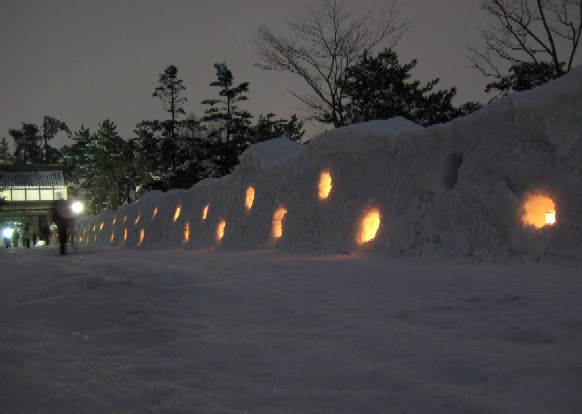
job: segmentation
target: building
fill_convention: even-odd
[[[35,233],[39,235],[43,226],[49,226],[52,222],[52,207],[55,200],[68,199],[68,191],[61,166],[49,165],[0,165],[0,226],[18,229],[21,236],[25,224],[30,223]]]

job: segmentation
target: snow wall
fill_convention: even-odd
[[[347,253],[362,252],[395,256],[467,257],[481,259],[501,259],[520,256],[535,260],[544,258],[582,260],[582,66],[567,75],[532,91],[516,93],[475,113],[445,124],[422,128],[401,118],[372,122],[335,129],[315,137],[308,145],[301,145],[283,138],[257,144],[245,152],[237,169],[225,178],[204,180],[188,190],[149,193],[137,202],[79,220],[76,229],[77,244],[146,249],[160,248],[265,250],[272,249],[294,252]],[[533,194],[544,194],[555,202],[556,224],[538,228],[522,223],[526,199]],[[374,238],[362,244],[357,241],[362,214],[370,209],[378,209],[381,221]],[[319,176],[325,171],[330,172],[331,190],[326,200],[318,197]],[[244,205],[249,186],[255,190],[251,209]],[[282,207],[287,214],[275,214]]]

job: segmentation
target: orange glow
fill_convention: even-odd
[[[273,216],[272,223],[272,233],[273,237],[277,239],[282,237],[283,233],[283,225],[282,221],[287,212],[287,208],[281,207],[276,210],[276,211]]]
[[[206,220],[208,213],[209,208],[209,204],[207,204],[204,208],[202,214],[202,220]]]
[[[178,206],[176,209],[173,219],[173,220],[175,223],[180,215],[181,211],[181,206]]]
[[[332,179],[331,175],[329,171],[325,171],[321,173],[318,188],[318,194],[320,199],[327,199],[331,191],[332,187]]]
[[[139,222],[141,217],[141,213],[138,213],[138,215],[134,223],[135,224],[137,225]]]
[[[524,225],[532,226],[538,229],[548,225],[552,225],[556,223],[556,211],[555,204],[551,198],[540,194],[531,194],[526,200],[523,209],[522,221]]]
[[[127,240],[128,232],[127,228],[125,228],[124,231],[123,240],[125,241]]]
[[[224,237],[226,225],[226,221],[223,219],[221,219],[218,225],[217,230],[217,240],[220,241]]]
[[[104,222],[101,222],[100,227],[99,226],[100,232],[102,230],[104,226]]]
[[[79,239],[79,242],[82,242],[83,241],[83,237],[82,235]]]
[[[140,246],[143,242],[145,235],[145,230],[142,228],[140,231],[139,239],[137,245]]]
[[[183,243],[187,243],[190,239],[190,227],[188,222],[185,224],[184,233]]]
[[[356,240],[358,245],[362,245],[374,239],[379,228],[381,222],[380,211],[376,208],[369,208],[364,211],[364,215],[360,221]]]
[[[116,221],[116,217],[114,217],[112,221],[112,225],[115,225]]]
[[[154,220],[158,212],[158,207],[155,207],[153,211],[152,218],[152,220]]]
[[[127,215],[125,215],[123,219],[123,223],[125,224],[127,220]]]
[[[255,189],[251,186],[250,188],[249,186],[246,192],[245,205],[245,206],[248,211],[250,211],[253,205],[255,194]]]
[[[111,233],[110,242],[113,242],[115,238],[114,232]]]
[[[96,225],[94,225],[93,228],[93,232],[97,231],[96,230]]]

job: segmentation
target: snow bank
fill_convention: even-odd
[[[582,111],[578,108],[582,98],[582,66],[565,76],[534,90],[514,94],[471,115],[446,124],[423,128],[401,118],[349,126],[324,133],[303,146],[282,138],[253,146],[243,154],[239,167],[230,176],[201,182],[186,191],[152,192],[133,204],[79,220],[76,236],[81,243],[134,248],[155,249],[178,246],[195,249],[221,247],[247,250],[268,248],[300,252],[348,253],[357,251],[394,256],[472,257],[479,259],[519,257],[582,260]],[[556,224],[538,228],[523,223],[524,205],[531,194],[543,194],[555,202]],[[380,224],[373,238],[362,245],[357,242],[362,215],[373,208],[379,212]],[[322,172],[330,173],[331,189],[327,198],[321,200],[317,195]],[[250,186],[255,191],[251,209],[244,205]],[[223,238],[218,237],[219,228],[223,229]]]

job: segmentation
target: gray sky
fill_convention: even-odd
[[[301,90],[303,83],[288,73],[262,71],[252,65],[253,33],[259,25],[265,23],[273,30],[284,30],[286,21],[302,11],[302,1],[294,0],[90,0],[0,0],[0,137],[5,136],[12,143],[7,130],[21,127],[21,122],[41,124],[44,115],[53,116],[67,123],[71,130],[78,130],[82,123],[94,133],[100,121],[108,118],[117,123],[120,134],[126,138],[132,137],[135,125],[145,119],[164,119],[165,115],[158,99],[152,97],[159,75],[168,65],[175,65],[186,89],[186,112],[202,116],[204,108],[199,102],[216,96],[216,91],[208,85],[215,80],[214,63],[225,62],[233,73],[235,83],[250,81],[249,101],[246,107],[254,116],[271,112],[286,119],[293,114],[303,115],[301,104],[290,95],[288,88]],[[458,87],[457,103],[473,100],[482,102],[487,99],[483,91],[486,80],[477,70],[469,68],[467,44],[479,45],[478,29],[484,25],[485,13],[479,10],[478,0],[400,0],[401,16],[414,22],[396,48],[401,61],[419,60],[412,77],[424,81],[440,77],[440,88]],[[381,8],[386,0],[352,0],[358,8]]]

